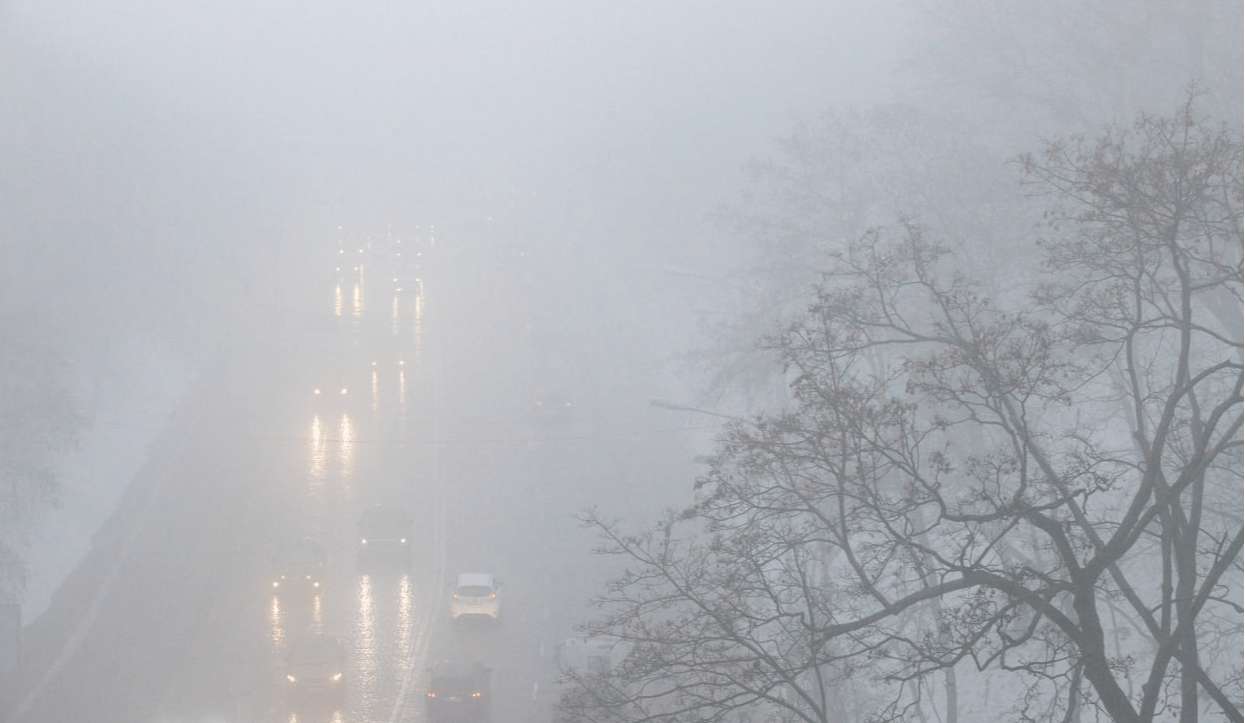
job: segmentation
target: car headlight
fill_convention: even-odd
[[[287,680],[292,683],[296,683],[297,682],[297,678],[292,674],[287,674]]]
[[[332,681],[336,682],[341,680],[343,676],[343,675],[340,671],[332,676]]]

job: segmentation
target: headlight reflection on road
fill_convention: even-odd
[[[341,445],[341,464],[343,477],[348,479],[352,471],[355,439],[355,433],[353,425],[349,415],[344,414],[341,419],[340,427]]]
[[[376,632],[376,624],[371,576],[365,574],[359,576],[355,639],[355,658],[357,667],[356,680],[364,687],[371,687],[375,683],[378,667]]]
[[[398,613],[397,626],[400,662],[400,669],[405,670],[411,666],[413,650],[412,641],[415,629],[414,620],[414,599],[410,575],[405,573],[401,577],[398,590]]]
[[[406,404],[406,390],[405,369],[399,369],[398,376],[398,388],[399,396],[398,400],[400,413],[404,415]]]
[[[313,416],[310,432],[310,444],[311,442],[309,473],[313,481],[323,481],[325,475],[326,453],[325,434],[321,420],[318,414]]]
[[[274,595],[269,610],[270,640],[275,649],[279,649],[284,641],[284,628],[283,615],[279,597]]]
[[[322,519],[328,515],[329,505],[327,497],[327,465],[328,453],[327,434],[325,426],[318,414],[312,418],[310,433],[310,440],[311,444],[307,485],[307,499],[312,508],[313,514],[317,519]]]
[[[353,291],[353,295],[352,316],[356,317],[361,317],[363,312],[363,301],[362,297],[361,284],[355,283]]]
[[[373,367],[371,378],[372,411],[377,412],[379,405],[379,384],[378,371]]]
[[[335,287],[334,296],[334,315],[339,317],[342,315],[343,307],[343,297],[341,284],[337,284]]]
[[[412,343],[414,362],[418,370],[422,362],[422,296],[417,296],[415,300],[415,308]]]

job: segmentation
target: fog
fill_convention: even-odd
[[[239,258],[288,261],[287,244],[303,245],[326,227],[463,223],[494,215],[515,235],[569,238],[603,250],[621,245],[656,252],[711,233],[702,225],[708,210],[738,189],[741,165],[787,131],[794,115],[816,112],[829,102],[864,102],[882,93],[902,30],[883,10],[815,3],[745,4],[698,3],[587,7],[572,3],[451,3],[423,6],[400,3],[243,3],[196,7],[189,4],[13,3],[5,7],[6,219],[11,237],[40,239],[23,250],[39,262],[51,255],[72,286],[88,283],[122,258],[129,274],[154,264],[164,272],[238,265]],[[275,230],[295,227],[302,239],[291,242]],[[64,267],[81,261],[83,279]]]
[[[749,0],[607,3],[560,0],[439,2],[0,0],[0,438],[0,589],[0,721],[438,721],[436,662],[484,663],[493,677],[475,721],[558,721],[557,699],[585,681],[565,674],[576,647],[631,628],[589,622],[610,608],[590,606],[625,564],[592,551],[661,522],[664,509],[687,510],[716,473],[727,423],[739,434],[764,427],[758,415],[798,412],[797,354],[774,355],[779,332],[809,313],[817,285],[850,265],[856,241],[920,227],[964,254],[957,270],[976,277],[995,306],[1024,307],[1042,269],[1037,240],[1049,241],[1040,192],[1021,187],[1019,157],[1054,139],[1131,126],[1138,113],[1169,115],[1194,95],[1198,116],[1237,129],[1241,121],[1241,7],[1213,0],[1179,5],[1117,0],[1090,8],[1063,0],[1036,9],[1022,2]],[[306,632],[335,634],[345,651],[339,678],[306,695],[290,641]],[[1031,688],[965,674],[959,720],[995,721]],[[363,513],[375,504],[399,508],[410,531],[395,559],[370,559]],[[291,598],[278,582],[303,538],[315,538],[314,594]],[[502,607],[463,608],[452,582],[464,571],[497,574]],[[883,694],[834,691],[849,704],[804,720],[857,720]],[[1239,278],[1206,306],[1218,321],[1239,320]],[[955,710],[954,678],[910,710]],[[649,720],[636,713],[590,718],[572,720]],[[1222,582],[1239,600],[1239,578]]]

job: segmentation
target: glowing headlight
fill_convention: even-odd
[[[291,674],[287,674],[287,680],[292,683],[296,683],[297,682],[297,678],[293,675]]]
[[[332,681],[336,682],[341,680],[343,676],[343,674],[339,672],[339,673],[334,674],[332,677]]]

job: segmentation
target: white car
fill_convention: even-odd
[[[457,576],[451,600],[451,616],[454,620],[470,616],[498,619],[501,611],[500,586],[491,573],[462,573]]]

